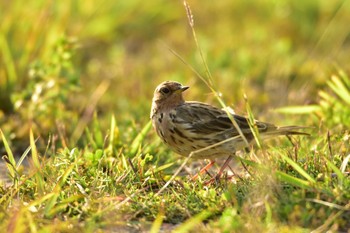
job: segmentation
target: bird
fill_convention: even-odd
[[[228,158],[221,168],[217,176],[225,169],[237,151],[244,149],[251,145],[255,142],[254,134],[252,130],[252,125],[247,117],[236,114],[232,111],[227,111],[209,104],[195,101],[185,101],[182,93],[189,89],[189,86],[185,86],[175,81],[164,81],[155,88],[150,115],[153,127],[160,138],[172,151],[182,156],[190,156],[194,159],[209,159],[212,165],[218,158]],[[308,135],[307,133],[299,131],[307,127],[299,126],[287,126],[279,127],[273,124],[255,120],[253,124],[259,133],[261,139],[273,138],[282,135]],[[236,129],[238,125],[240,130]]]

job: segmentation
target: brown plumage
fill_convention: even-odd
[[[191,101],[185,101],[182,95],[183,92],[189,88],[177,82],[170,81],[166,81],[157,86],[155,90],[152,104],[151,117],[153,126],[161,139],[166,144],[174,151],[183,156],[188,156],[191,152],[198,151],[192,154],[192,158],[205,159],[212,159],[233,156],[236,151],[247,147],[247,143],[242,138],[225,111],[211,105],[199,102]],[[306,127],[292,126],[278,127],[272,124],[258,121],[254,121],[256,126],[262,139],[274,137],[281,135],[307,134],[297,131]],[[248,142],[251,143],[255,141],[246,117],[233,114],[232,115]]]

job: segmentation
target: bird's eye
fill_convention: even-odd
[[[164,87],[160,89],[160,92],[164,94],[167,94],[171,91],[166,87]]]

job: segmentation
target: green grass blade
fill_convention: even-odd
[[[97,144],[94,139],[93,135],[88,127],[85,128],[85,133],[87,140],[91,146],[92,148],[96,149],[98,148]]]
[[[68,177],[76,165],[74,163],[70,165],[65,172],[61,177],[56,185],[53,190],[52,195],[48,201],[48,202],[45,208],[44,213],[45,216],[50,216],[50,214],[55,205],[57,205],[57,200],[60,194],[61,189],[67,180]]]
[[[117,127],[116,120],[114,115],[112,115],[111,120],[110,131],[109,142],[108,146],[106,150],[107,155],[111,155],[113,152],[114,145],[116,138],[116,132],[118,137],[119,132]]]
[[[305,189],[305,188],[309,189],[313,187],[310,186],[310,183],[308,181],[297,178],[280,171],[276,171],[276,175],[279,180],[295,186]]]
[[[32,233],[38,232],[37,227],[36,221],[34,220],[34,216],[33,216],[31,211],[27,211],[29,210],[28,208],[26,212],[25,210],[25,216],[28,223],[29,229],[30,229],[29,232],[34,232]]]
[[[174,165],[175,164],[173,161],[172,163],[168,163],[158,167],[154,170],[155,173],[159,172],[168,168]]]
[[[328,82],[329,87],[333,90],[335,94],[339,96],[344,102],[350,105],[350,92],[348,88],[348,86],[347,88],[339,77],[334,75],[332,77],[330,82]]]
[[[133,141],[130,146],[130,155],[131,157],[135,156],[141,146],[143,141],[145,137],[152,127],[152,124],[150,120],[143,128],[139,134],[137,135]]]
[[[294,106],[282,107],[275,110],[275,111],[279,113],[290,114],[309,114],[321,111],[321,109],[319,105],[309,105],[307,106]]]
[[[278,152],[281,157],[290,165],[302,176],[308,180],[311,184],[315,184],[316,182],[316,180],[307,173],[304,169],[291,159],[287,156],[286,156],[280,152]]]
[[[28,209],[34,208],[36,206],[42,205],[45,201],[53,197],[55,193],[49,193],[41,197],[36,199],[30,203],[27,207],[28,207]]]
[[[12,56],[10,47],[6,38],[2,30],[0,30],[0,50],[4,60],[6,70],[8,75],[7,76],[8,80],[7,81],[7,88],[14,85],[16,83],[17,79],[16,67]],[[6,79],[6,74],[5,77]]]
[[[339,70],[338,72],[341,79],[347,87],[350,87],[350,78],[343,70]]]
[[[50,210],[46,215],[48,218],[52,218],[53,217],[60,212],[65,211],[63,210],[67,209],[68,205],[71,203],[77,202],[83,198],[84,198],[84,196],[80,194],[76,195],[74,195],[67,198],[61,201],[60,202],[60,203],[56,205],[51,209]]]
[[[160,232],[160,229],[163,222],[164,216],[164,211],[162,208],[157,215],[156,218],[153,223],[150,230],[150,233],[156,233]]]
[[[48,201],[45,208],[44,213],[45,216],[49,216],[52,210],[57,203],[57,200],[59,196],[59,191],[61,190],[55,190],[52,194],[52,195]]]
[[[191,218],[186,221],[178,227],[172,232],[177,233],[182,233],[189,232],[193,230],[206,219],[210,217],[213,213],[212,212],[208,210],[205,210],[203,211]]]
[[[30,130],[30,145],[32,153],[32,158],[35,169],[36,167],[36,172],[35,177],[39,193],[42,194],[44,193],[44,189],[45,183],[44,179],[42,175],[41,165],[39,159],[39,157],[37,149],[35,142],[33,132],[31,128]]]
[[[30,130],[30,143],[32,154],[32,158],[34,165],[39,172],[40,170],[40,165],[38,153],[34,138],[33,132],[31,128]]]
[[[149,176],[153,173],[157,173],[170,167],[174,165],[175,164],[173,161],[172,163],[168,163],[155,168],[154,170],[153,168],[145,172],[145,176]]]
[[[7,154],[6,159],[7,157],[6,165],[9,172],[12,178],[15,178],[17,173],[16,166],[16,162],[14,156],[7,140],[1,129],[0,130],[1,137],[5,148],[5,150]]]
[[[323,158],[326,160],[327,164],[328,167],[336,174],[340,185],[344,184],[343,183],[344,177],[345,179],[344,175],[340,169],[330,161],[326,158]]]
[[[98,119],[97,114],[98,113],[94,112],[91,124],[91,129],[90,129],[87,127],[84,129],[87,141],[88,141],[92,148],[96,149],[100,149],[104,147],[104,138]]]

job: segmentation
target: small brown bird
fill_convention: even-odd
[[[152,123],[154,128],[161,139],[167,145],[175,152],[183,156],[188,156],[192,153],[192,158],[213,160],[217,158],[227,157],[226,166],[236,151],[246,148],[248,143],[256,142],[246,117],[241,116],[234,114],[230,114],[247,140],[243,139],[231,120],[226,111],[205,103],[184,100],[182,93],[190,87],[184,86],[177,82],[171,81],[166,81],[157,86],[155,90],[152,104],[151,115]],[[270,138],[281,135],[308,134],[297,131],[306,127],[292,126],[278,127],[272,124],[258,121],[253,122],[258,129],[261,139]],[[220,172],[224,169],[223,167]]]

